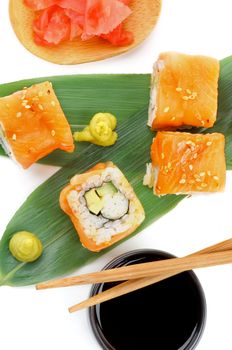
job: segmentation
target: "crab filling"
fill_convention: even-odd
[[[146,163],[146,174],[144,176],[143,180],[143,184],[144,186],[148,186],[150,188],[154,188],[154,192],[156,192],[156,187],[158,179],[159,169],[159,167],[157,166],[153,166],[152,163],[148,163],[147,165]]]
[[[8,142],[7,142],[5,134],[3,125],[0,122],[0,144],[4,150],[5,152],[8,156],[12,156],[12,151]]]
[[[164,61],[162,60],[158,60],[154,65],[153,70],[153,74],[151,80],[150,97],[150,101],[148,115],[148,120],[147,125],[150,127],[152,127],[153,122],[156,117],[157,107],[157,96],[159,80],[159,76],[160,72],[164,69]]]
[[[108,182],[97,188],[93,188],[85,193],[85,198],[88,208],[91,213],[96,215],[100,215],[104,218],[110,220],[116,220],[121,218],[128,212],[129,206],[129,202],[127,198],[120,192],[116,188],[111,182]]]

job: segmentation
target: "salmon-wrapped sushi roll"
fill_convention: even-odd
[[[60,149],[69,152],[74,151],[74,143],[70,126],[64,114],[50,82],[46,81],[14,93],[12,95],[0,98],[0,141],[7,154],[11,156],[14,160],[24,168],[27,168],[40,159],[56,149]]]
[[[132,233],[143,222],[145,215],[143,208],[133,189],[121,171],[110,161],[105,163],[100,163],[83,174],[77,175],[72,178],[69,185],[64,188],[60,195],[60,205],[63,211],[69,216],[73,223],[84,247],[92,251],[99,251],[111,245]]]
[[[144,184],[153,188],[154,194],[158,195],[175,194],[190,194],[196,192],[218,192],[224,190],[226,178],[226,166],[224,150],[225,142],[224,135],[219,133],[207,134],[195,134],[176,132],[158,132],[152,143],[151,150],[151,157],[152,163],[147,165],[147,172],[144,178]]]
[[[154,70],[152,75],[150,101],[148,124],[153,130],[169,130],[176,129],[187,126],[203,127],[208,128],[213,126],[216,121],[218,98],[219,61],[213,58],[202,56],[194,56],[170,52],[160,54],[157,61],[154,65]]]

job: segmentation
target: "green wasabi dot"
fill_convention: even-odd
[[[18,260],[22,262],[32,262],[38,259],[41,255],[43,251],[43,247],[41,242],[37,236],[30,232],[25,231],[21,231],[16,233],[12,236],[12,237],[9,243],[9,249],[12,255]]]

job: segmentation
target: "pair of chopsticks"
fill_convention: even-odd
[[[168,259],[145,263],[131,265],[87,274],[40,283],[36,287],[38,290],[51,288],[64,287],[78,285],[99,283],[119,281],[125,281],[105,291],[91,297],[69,308],[69,312],[74,312],[89,307],[134,291],[165,279],[185,271],[188,271],[193,269],[228,264],[232,263],[232,238],[214,245],[213,245],[188,256],[180,258],[174,258]]]

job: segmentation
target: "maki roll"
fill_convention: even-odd
[[[60,195],[60,205],[63,211],[69,216],[73,223],[84,247],[92,251],[99,251],[111,245],[132,233],[143,222],[145,215],[143,208],[133,189],[121,171],[110,161],[105,163],[100,163],[86,172],[75,176],[71,179],[70,184],[63,189]]]
[[[69,124],[64,114],[50,82],[46,81],[14,93],[12,95],[0,98],[0,141],[7,154],[25,169],[29,167],[38,160],[47,155],[56,149],[60,149],[69,152],[74,151],[74,142]]]
[[[224,190],[226,178],[226,166],[224,149],[225,145],[225,136],[219,133],[207,134],[195,134],[176,132],[158,132],[152,143],[151,150],[151,157],[152,163],[147,165],[147,172],[144,178],[144,184],[153,188],[154,194],[158,195],[175,194],[190,194],[196,192],[219,192]]]
[[[211,57],[199,56],[193,56],[172,52],[161,53],[157,61],[154,65],[154,70],[152,75],[150,101],[148,123],[152,130],[171,130],[186,127],[212,127],[216,121],[218,98],[219,61]]]

